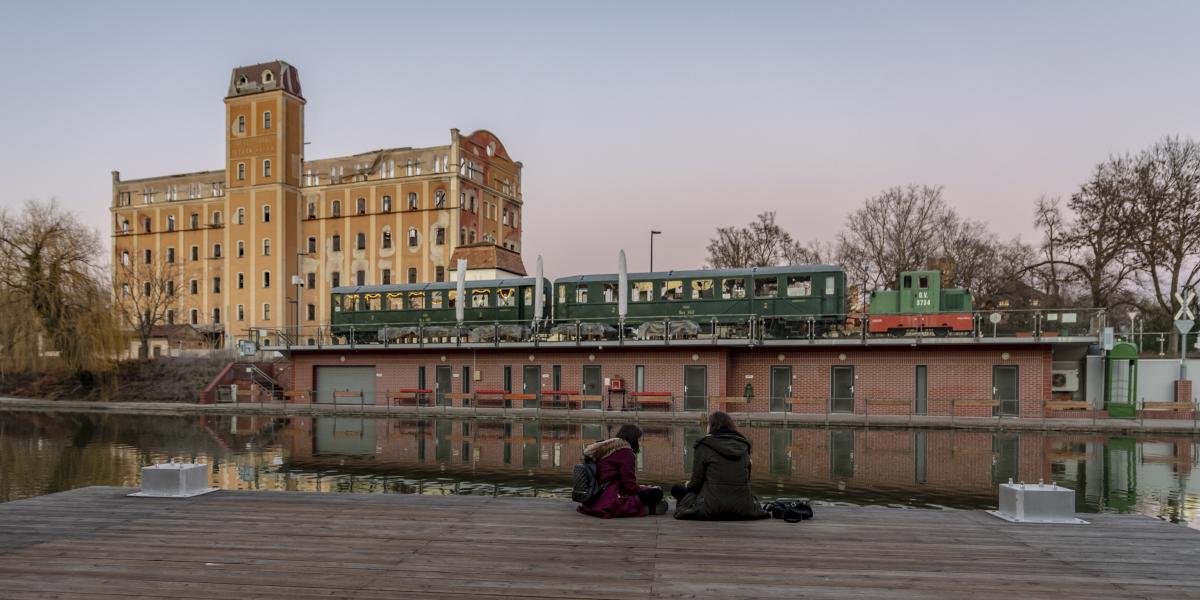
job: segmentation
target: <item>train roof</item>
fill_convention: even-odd
[[[458,287],[455,281],[406,284],[352,286],[340,286],[332,289],[330,293],[337,294],[402,292],[433,290],[454,290]],[[469,280],[465,282],[465,289],[531,286],[536,284],[536,278],[532,277],[519,278],[498,279],[490,280]]]
[[[748,268],[687,270],[656,272],[628,273],[628,279],[643,281],[651,280],[712,278],[764,275],[827,273],[828,272],[844,273],[844,269],[838,266],[821,264],[813,265],[799,265],[775,267],[758,267]],[[607,274],[575,275],[555,279],[554,283],[582,283],[616,281],[618,274]]]

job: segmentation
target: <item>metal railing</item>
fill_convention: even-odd
[[[870,314],[770,317],[754,315],[684,316],[653,318],[631,318],[621,321],[610,318],[578,319],[559,321],[474,321],[459,323],[373,323],[357,325],[318,325],[274,329],[266,338],[276,342],[262,344],[269,348],[316,347],[482,347],[514,344],[541,345],[651,344],[656,345],[688,345],[723,344],[746,345],[815,342],[844,343],[876,340],[969,339],[1031,338],[1042,339],[1097,337],[1106,323],[1103,309],[1078,309],[1074,310],[1011,310],[977,311],[947,327],[935,318],[920,319],[920,315],[903,315],[914,319],[899,328],[872,324]]]

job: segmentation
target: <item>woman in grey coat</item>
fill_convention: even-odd
[[[758,519],[770,517],[750,491],[751,457],[751,442],[738,431],[731,417],[726,412],[716,411],[709,417],[709,434],[695,444],[692,478],[684,485],[675,485],[671,492],[678,502],[674,515],[678,519]]]

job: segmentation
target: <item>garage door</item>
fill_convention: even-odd
[[[317,366],[315,370],[315,386],[316,390],[315,399],[316,403],[367,404],[374,404],[376,379],[374,366]],[[343,394],[339,397],[335,397],[335,392],[351,392],[353,396]]]

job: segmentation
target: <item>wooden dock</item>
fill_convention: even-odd
[[[665,516],[605,521],[577,515],[571,502],[550,499],[453,496],[415,496],[222,491],[186,500],[127,498],[128,488],[92,487],[0,505],[0,598],[122,598],[288,598],[970,598],[1200,598],[1200,531],[1139,516],[1089,515],[1091,526],[1010,525],[982,512],[818,506],[816,520],[796,525],[773,520],[735,523],[683,522]]]

